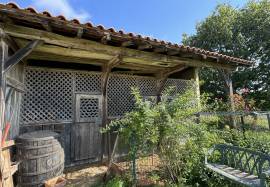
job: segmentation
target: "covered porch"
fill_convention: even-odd
[[[103,162],[111,154],[114,137],[108,134],[106,136],[100,134],[100,128],[105,126],[112,119],[121,117],[127,112],[131,111],[134,103],[131,93],[130,87],[138,87],[145,100],[154,98],[156,103],[161,99],[163,91],[170,86],[174,87],[174,94],[181,93],[190,85],[194,85],[198,102],[200,97],[199,80],[199,71],[201,67],[218,68],[222,74],[228,86],[231,100],[231,110],[234,111],[232,82],[229,73],[239,66],[250,66],[252,62],[192,47],[174,44],[121,31],[116,31],[112,28],[107,29],[100,25],[95,27],[90,23],[81,24],[78,20],[66,20],[63,15],[54,17],[47,12],[36,12],[33,8],[22,9],[11,3],[6,5],[0,5],[1,44],[0,48],[1,60],[1,129],[5,128],[7,120],[11,123],[9,139],[14,139],[22,133],[40,130],[51,130],[60,133],[62,145],[65,151],[65,166],[69,167],[91,163]]]

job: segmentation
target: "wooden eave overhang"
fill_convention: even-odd
[[[117,55],[121,55],[121,62],[117,67],[139,70],[143,70],[157,72],[164,71],[164,67],[167,71],[176,71],[177,68],[182,69],[185,67],[209,67],[227,69],[233,69],[239,66],[251,66],[253,62],[220,54],[215,52],[208,51],[198,48],[181,45],[173,44],[169,42],[160,41],[131,33],[125,33],[122,31],[116,31],[112,28],[107,29],[100,25],[95,27],[90,23],[81,24],[78,20],[67,20],[63,15],[54,17],[48,12],[39,13],[32,8],[21,9],[15,3],[9,3],[4,5],[0,3],[0,25],[4,32],[11,38],[14,43],[20,47],[25,46],[29,40],[42,40],[44,43],[35,49],[28,58],[33,59],[63,61],[68,62],[91,63],[99,65],[103,65]]]

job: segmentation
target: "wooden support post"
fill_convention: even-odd
[[[270,130],[270,113],[267,113],[267,117],[269,130]]]
[[[121,55],[118,55],[113,58],[106,64],[103,66],[102,83],[102,127],[105,127],[108,121],[108,117],[107,92],[109,76],[110,73],[113,68],[121,63],[122,59]],[[104,151],[105,143],[105,137],[103,133],[102,136],[102,143],[101,158],[101,162],[103,162]],[[107,139],[108,157],[110,157],[110,141],[109,143],[110,136],[108,132]],[[110,161],[110,158],[109,159]]]
[[[226,86],[228,89],[228,94],[230,109],[233,114],[235,112],[234,95],[233,90],[233,86],[231,76],[231,71],[225,70],[220,70],[220,72],[223,76],[226,84]],[[231,122],[233,123],[230,125],[234,128],[236,128],[236,124],[235,117],[234,115],[231,115]]]
[[[200,83],[199,74],[200,68],[196,67],[194,69],[194,76],[196,93],[196,97],[199,111],[201,110],[200,93]]]
[[[4,69],[5,62],[8,57],[8,47],[3,38],[3,37],[1,37],[0,50],[0,58],[1,56],[0,63],[0,145],[2,145],[2,130],[4,129],[5,117],[5,96],[6,80],[5,76]],[[2,187],[3,181],[4,180],[2,176],[3,176],[4,166],[4,159],[2,153],[2,146],[0,146],[0,177],[1,175],[0,182],[0,186]],[[0,35],[2,36],[2,34]]]
[[[164,78],[159,78],[157,82],[157,103],[159,103],[161,101],[162,91],[167,80],[167,77],[162,77]]]

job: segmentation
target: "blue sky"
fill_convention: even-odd
[[[33,7],[39,11],[47,10],[55,16],[61,14],[65,15],[68,19],[77,18],[84,22],[89,21],[96,25],[101,24],[105,26],[106,28],[113,27],[118,30],[122,29],[127,32],[139,33],[145,36],[148,36],[163,40],[170,41],[176,43],[180,43],[182,34],[186,33],[189,35],[195,33],[195,28],[197,23],[209,15],[214,9],[218,3],[229,3],[236,7],[242,7],[248,0],[12,0],[22,8],[30,6]],[[10,2],[5,0],[0,0],[0,2],[5,3]]]

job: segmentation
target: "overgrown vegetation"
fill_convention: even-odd
[[[269,132],[262,131],[258,132],[245,129],[245,132],[241,129],[231,129],[224,126],[224,119],[219,117],[214,118],[210,121],[205,120],[198,124],[196,122],[196,113],[201,110],[209,110],[208,107],[215,108],[221,108],[213,105],[220,104],[218,102],[211,106],[207,105],[207,97],[202,96],[202,102],[199,109],[194,92],[190,89],[181,95],[176,95],[173,100],[169,90],[164,94],[161,101],[157,104],[144,100],[137,89],[133,88],[133,92],[136,102],[134,111],[126,114],[124,118],[112,122],[104,131],[105,132],[118,129],[121,135],[126,139],[129,146],[129,155],[131,160],[149,152],[154,149],[159,156],[161,162],[159,171],[153,174],[157,180],[161,180],[168,186],[180,185],[201,186],[233,186],[236,185],[218,175],[206,169],[204,165],[204,157],[207,150],[215,144],[220,143],[232,144],[237,146],[249,148],[269,154],[270,152],[270,137]],[[117,181],[114,183],[121,184],[125,184]]]

